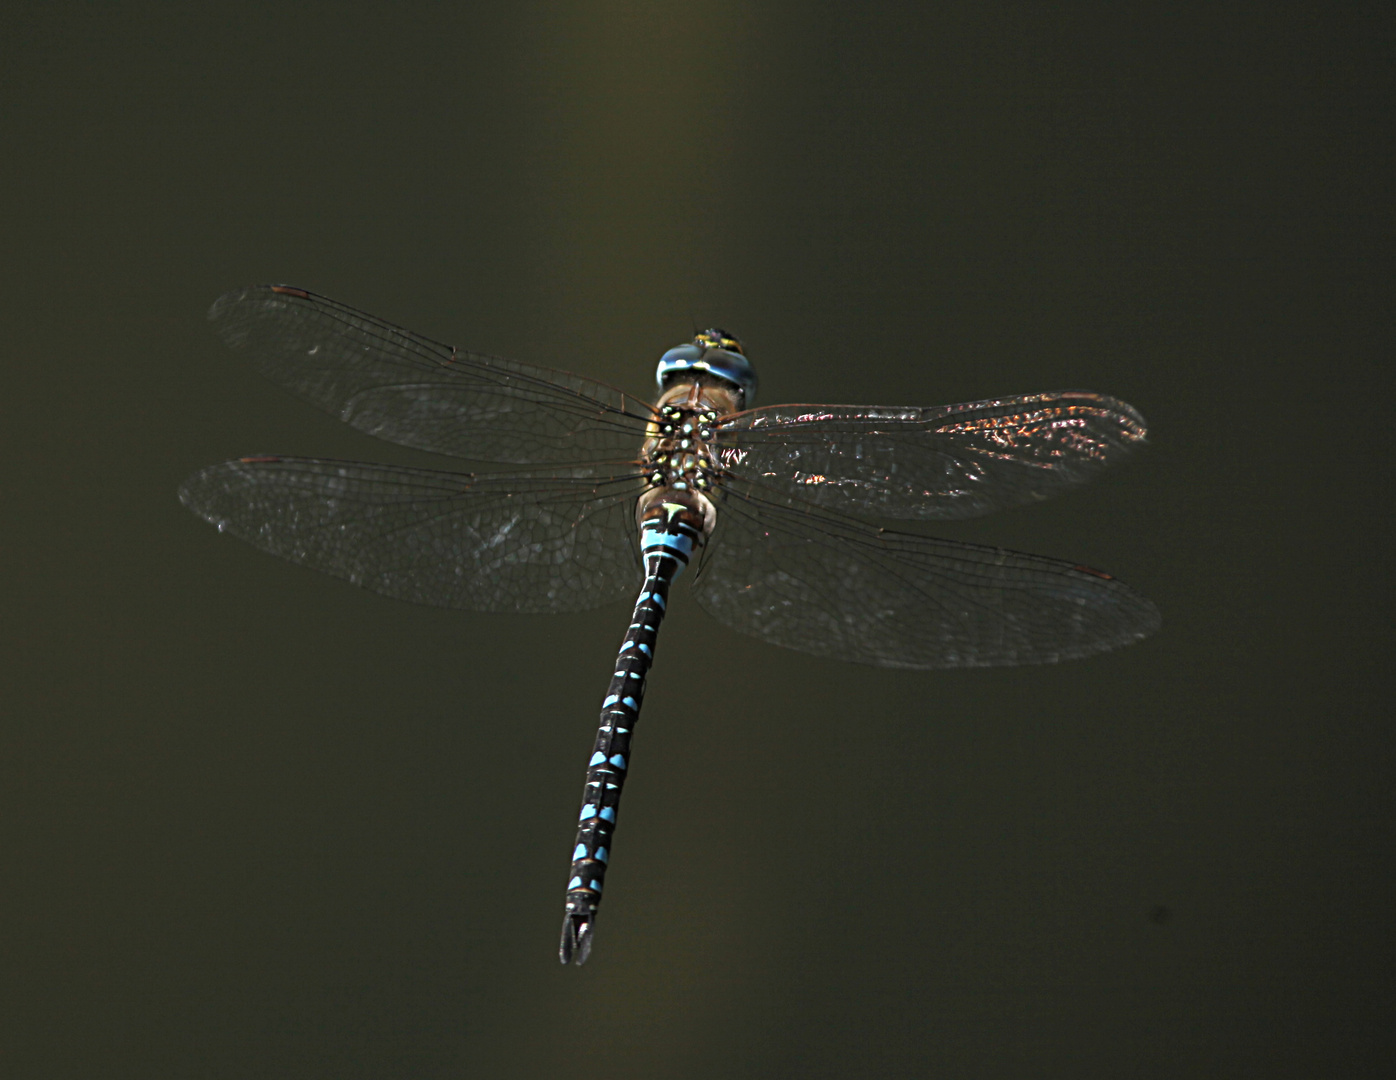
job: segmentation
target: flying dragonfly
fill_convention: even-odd
[[[209,316],[222,339],[273,380],[363,432],[400,445],[512,470],[458,472],[287,456],[246,457],[197,471],[180,489],[181,500],[198,516],[268,552],[405,601],[483,612],[573,612],[635,597],[607,693],[586,777],[565,896],[559,959],[580,964],[589,956],[636,725],[672,583],[690,563],[696,600],[714,617],[741,633],[805,653],[888,668],[923,669],[1041,664],[1084,657],[1139,641],[1160,626],[1156,606],[1110,575],[1069,562],[883,528],[865,518],[920,521],[967,518],[1042,499],[1089,478],[1145,441],[1144,418],[1125,402],[1087,390],[1051,392],[946,406],[752,405],[758,379],[739,339],[716,328],[662,354],[652,404],[582,376],[459,350],[302,289],[273,284],[231,292],[214,303]]]

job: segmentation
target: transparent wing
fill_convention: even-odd
[[[208,317],[229,347],[248,354],[261,373],[360,430],[394,443],[478,461],[515,464],[570,463],[637,454],[652,407],[604,384],[562,372],[456,350],[316,294],[283,286],[258,286],[228,293],[213,304]]]
[[[1161,621],[1154,605],[1108,575],[1052,559],[885,530],[799,502],[772,497],[736,480],[722,492],[715,534],[706,548],[693,584],[698,601],[716,618],[743,633],[810,654],[880,666],[918,669],[1039,664],[1077,658],[1129,644],[1155,631]]]
[[[1065,391],[930,408],[853,406],[785,405],[751,410],[721,421],[717,438],[720,463],[730,472],[791,496],[841,512],[889,518],[929,520],[972,517],[1045,498],[1070,485],[1082,482],[1145,440],[1145,421],[1132,406],[1107,396],[1084,391]]]
[[[583,610],[633,596],[642,577],[635,539],[634,501],[644,482],[634,476],[465,474],[316,459],[265,457],[232,461],[195,472],[180,489],[180,498],[194,513],[261,549],[388,596],[424,604],[481,611],[556,612]]]

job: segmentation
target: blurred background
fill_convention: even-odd
[[[7,1077],[906,1077],[1377,1076],[1392,1052],[1393,741],[1375,670],[1391,646],[1383,464],[1391,451],[1393,18],[1384,5],[1009,3],[673,3],[100,5],[12,0],[0,15],[4,478],[0,485],[0,1073]],[[935,404],[1074,386],[1126,398],[1150,419],[1152,444],[1124,468],[1052,502],[932,531],[1102,566],[1159,603],[1164,630],[1129,650],[1059,667],[915,674],[837,665],[744,639],[711,620],[680,587],[659,648],[592,961],[566,970],[555,959],[563,889],[585,762],[627,606],[564,617],[487,616],[404,606],[256,552],[187,514],[174,491],[195,468],[257,451],[443,465],[353,431],[264,381],[212,337],[204,312],[221,292],[260,281],[305,286],[459,346],[573,370],[648,396],[657,355],[712,322],[740,333],[762,377],[761,400]]]

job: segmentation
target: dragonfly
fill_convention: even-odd
[[[1105,572],[1070,562],[883,527],[875,522],[962,519],[1040,500],[1087,479],[1145,442],[1146,424],[1134,407],[1102,393],[1069,390],[934,407],[796,404],[753,407],[757,375],[739,338],[713,328],[662,354],[652,403],[580,375],[456,349],[303,289],[268,284],[229,292],[208,313],[218,335],[264,375],[355,428],[389,442],[473,463],[469,472],[275,455],[249,456],[204,468],[180,486],[180,500],[199,517],[267,552],[404,601],[482,612],[574,612],[633,598],[587,770],[566,889],[559,957],[563,964],[585,962],[591,949],[633,737],[672,584],[689,564],[695,598],[715,619],[748,636],[808,654],[886,668],[927,669],[1043,664],[1085,657],[1136,642],[1156,630],[1161,618],[1153,603]]]

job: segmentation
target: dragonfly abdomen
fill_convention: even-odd
[[[666,613],[669,588],[706,536],[704,509],[690,505],[696,498],[679,502],[662,499],[664,492],[658,488],[641,524],[641,548],[646,576],[619,652],[612,679],[602,706],[600,725],[588,767],[568,883],[559,953],[561,963],[584,963],[589,953],[594,922],[604,885],[620,798],[629,767],[631,740],[643,700],[647,674],[653,662],[659,627]]]

